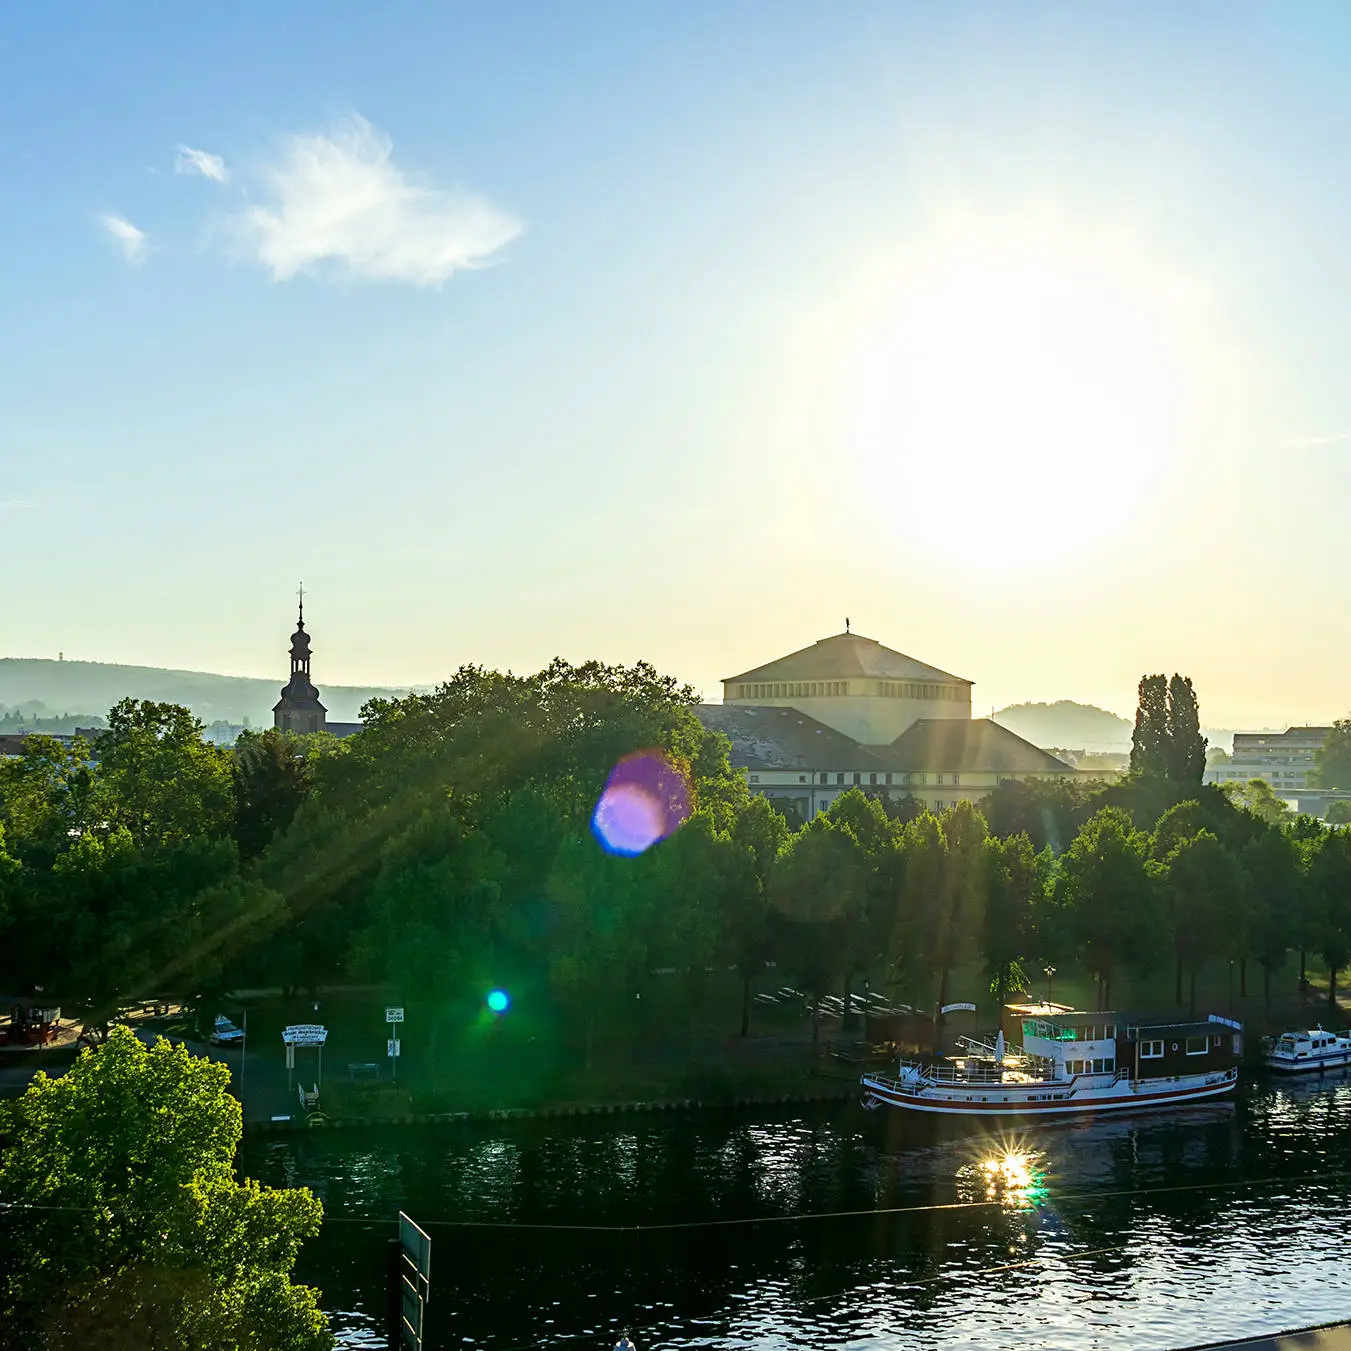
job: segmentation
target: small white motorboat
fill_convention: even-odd
[[[1281,1073],[1320,1071],[1351,1065],[1351,1037],[1318,1028],[1285,1033],[1268,1045],[1265,1060],[1267,1068]]]

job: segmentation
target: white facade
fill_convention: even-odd
[[[829,808],[836,797],[855,786],[865,790],[890,789],[893,797],[913,796],[929,810],[941,811],[963,800],[977,802],[990,794],[1004,780],[1034,776],[1020,773],[964,772],[958,770],[894,771],[859,771],[780,769],[749,769],[746,774],[751,790],[781,800],[792,800],[805,820]]]
[[[723,682],[723,705],[786,707],[795,709],[865,746],[888,746],[920,719],[971,719],[971,682],[916,660],[864,636],[846,631]]]
[[[793,707],[865,745],[888,745],[920,719],[971,718],[971,685],[928,681],[889,681],[855,678],[831,681],[737,681],[724,683],[724,703]]]
[[[1203,782],[1218,784],[1246,782],[1253,779],[1264,779],[1278,794],[1302,792],[1312,787],[1317,754],[1322,748],[1330,727],[1294,727],[1283,733],[1235,733],[1232,758],[1228,762],[1207,768]]]

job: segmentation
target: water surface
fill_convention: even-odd
[[[1341,1073],[1318,1083],[1246,1083],[1233,1103],[1008,1131],[854,1107],[678,1116],[623,1116],[505,1125],[494,1130],[445,1127],[259,1137],[246,1142],[240,1166],[267,1183],[310,1186],[326,1204],[326,1229],[303,1254],[300,1276],[318,1285],[345,1346],[383,1346],[385,1258],[394,1214],[405,1208],[433,1237],[433,1299],[429,1310],[427,1348],[610,1347],[623,1327],[643,1351],[662,1346],[922,1348],[1170,1348],[1351,1316],[1351,1080]]]

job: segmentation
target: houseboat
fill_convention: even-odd
[[[1242,1049],[1242,1024],[1213,1014],[1205,1021],[1179,1021],[1114,1012],[1080,1012],[1020,1006],[1022,1044],[1008,1044],[1001,1031],[993,1045],[968,1038],[959,1039],[957,1055],[925,1061],[901,1059],[896,1075],[866,1073],[861,1080],[867,1107],[889,1106],[921,1112],[976,1117],[1055,1117],[1177,1105],[1218,1097],[1234,1090]]]
[[[1277,1072],[1296,1073],[1327,1070],[1351,1065],[1351,1037],[1327,1031],[1320,1027],[1312,1030],[1284,1033],[1267,1046],[1264,1060],[1267,1068]]]

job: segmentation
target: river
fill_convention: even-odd
[[[475,1128],[452,1126],[251,1137],[241,1150],[241,1171],[273,1185],[309,1185],[325,1203],[325,1230],[304,1249],[298,1276],[319,1287],[343,1346],[382,1347],[386,1249],[400,1207],[425,1226],[434,1240],[427,1349],[609,1348],[626,1327],[641,1351],[662,1347],[1058,1348],[1170,1348],[1351,1316],[1351,1079],[1342,1074],[1311,1083],[1246,1082],[1233,1103],[1008,1131],[846,1105],[719,1114],[604,1116]]]

